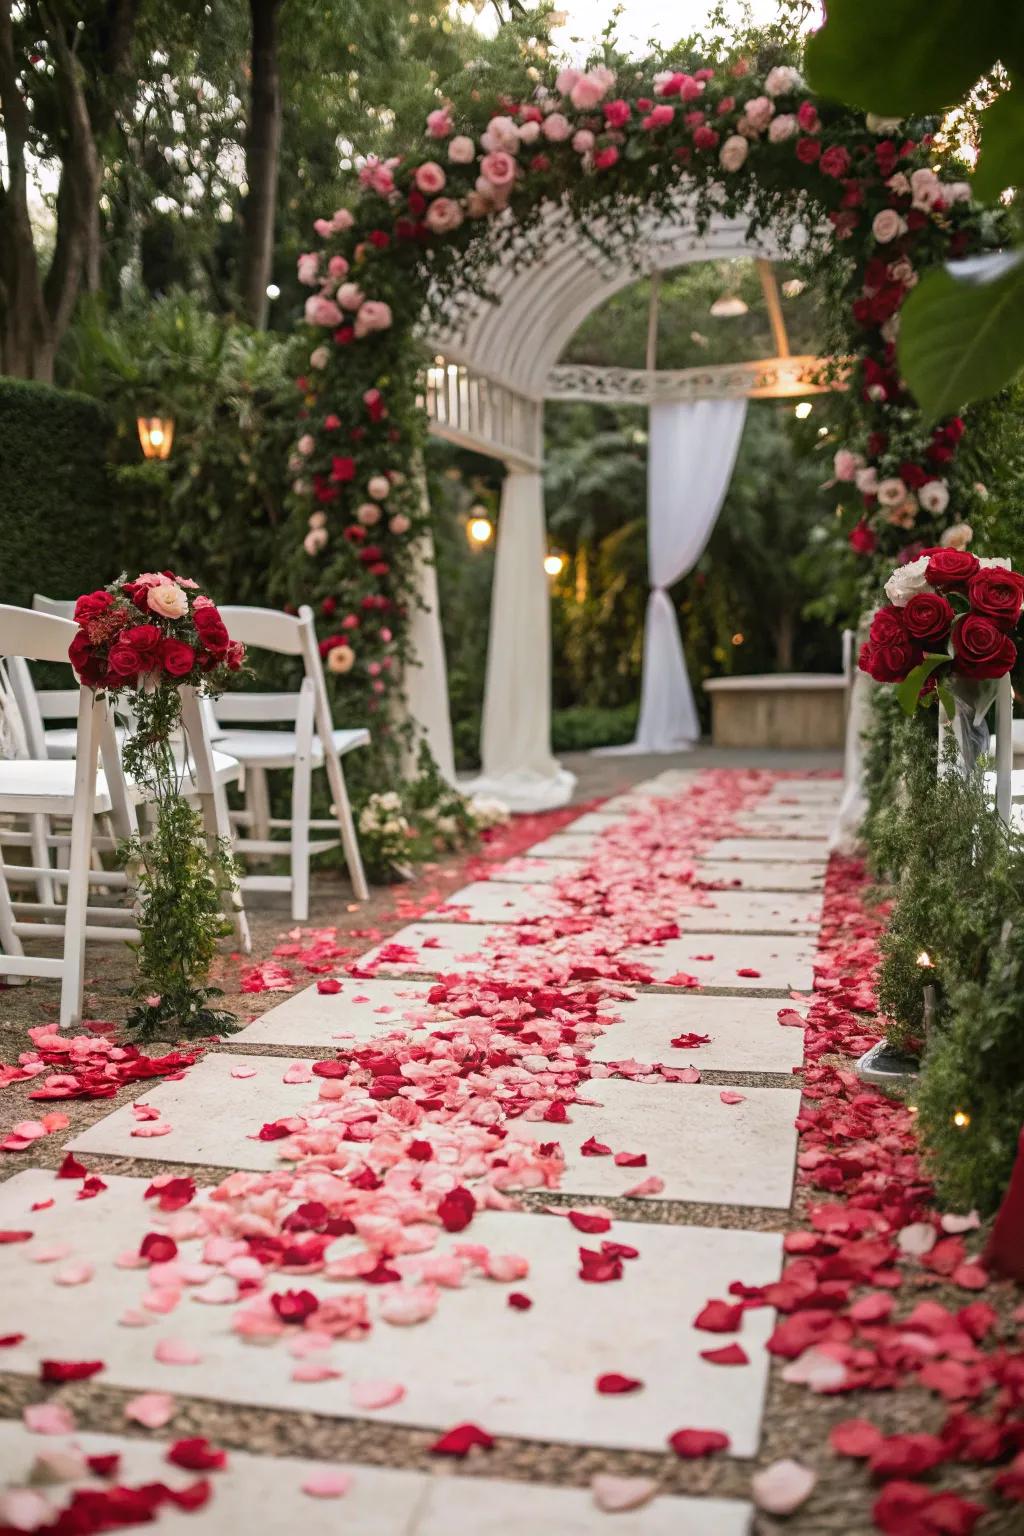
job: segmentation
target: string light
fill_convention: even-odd
[[[966,1129],[970,1124],[970,1115],[964,1111],[959,1109],[954,1112],[952,1117],[953,1123],[958,1129]]]
[[[467,525],[467,534],[472,543],[481,546],[489,542],[493,534],[493,525],[490,520],[481,510],[471,517]]]
[[[280,297],[281,289],[276,283],[269,283],[266,288],[266,294],[269,299],[274,300]]]
[[[794,415],[799,420],[804,420],[808,418],[812,412],[813,406],[810,401],[802,401],[794,407]]]
[[[549,577],[556,577],[561,574],[565,564],[565,557],[557,553],[550,553],[544,558],[543,565],[544,570]]]

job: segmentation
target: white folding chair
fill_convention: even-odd
[[[249,835],[236,835],[235,848],[240,855],[289,855],[289,875],[245,875],[242,882],[244,890],[290,891],[292,919],[306,921],[309,907],[309,871],[311,855],[342,846],[356,897],[365,901],[369,895],[341,762],[345,753],[370,743],[369,731],[363,728],[336,729],[333,724],[311,608],[303,606],[296,617],[271,609],[237,606],[220,609],[230,635],[248,648],[301,658],[304,676],[297,693],[229,693],[212,700],[214,746],[241,762],[246,773],[247,810],[235,817]],[[271,817],[266,775],[272,769],[292,769],[291,817]],[[331,819],[311,819],[311,773],[321,767],[325,769],[333,802]],[[312,832],[331,832],[328,839],[312,839]],[[288,831],[288,838],[273,838],[273,831]],[[254,722],[265,728],[238,728]]]
[[[78,754],[73,762],[25,757],[0,761],[0,815],[70,817],[69,852],[67,870],[0,865],[0,974],[16,977],[48,977],[61,981],[59,1024],[63,1028],[80,1019],[86,939],[136,941],[140,936],[122,908],[88,909],[89,882],[111,884],[105,873],[97,877],[90,869],[94,816],[109,814],[119,836],[131,836],[136,830],[134,806],[123,781],[108,703],[85,689],[80,690],[77,723]],[[50,663],[64,661],[77,628],[65,619],[0,604],[0,655]],[[18,920],[7,886],[8,872],[47,878],[67,886],[64,906],[40,904],[40,914],[59,921]],[[59,938],[64,941],[61,958],[25,956],[21,940],[27,937]],[[100,773],[97,760],[102,752],[104,768]]]

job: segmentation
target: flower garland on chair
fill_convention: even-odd
[[[182,795],[188,755],[183,728],[183,689],[210,697],[244,664],[244,646],[232,641],[215,604],[192,580],[164,572],[142,574],[78,598],[73,616],[79,627],[68,654],[82,685],[110,698],[125,697],[131,718],[123,748],[124,769],[155,810],[151,834],[129,838],[118,850],[119,862],[132,870],[139,894],[136,1005],[126,1023],[141,1038],[157,1038],[171,1026],[182,1035],[202,1035],[231,1029],[234,1016],[209,1004],[221,993],[207,984],[218,938],[230,930],[223,909],[224,895],[236,887],[236,871],[229,844],[207,835],[202,816]]]

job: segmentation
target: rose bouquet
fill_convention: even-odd
[[[868,639],[860,651],[859,667],[877,681],[897,684],[899,701],[908,715],[937,696],[951,719],[958,702],[972,707],[977,722],[992,703],[996,682],[1013,668],[1018,654],[1014,638],[1024,605],[1024,577],[1008,569],[1008,562],[997,559],[980,559],[963,549],[933,548],[894,571],[884,587],[889,603],[874,614]]]
[[[145,573],[78,598],[73,614],[79,628],[69,648],[69,658],[83,686],[109,696],[129,696],[123,756],[125,770],[156,810],[146,837],[135,836],[119,847],[120,861],[132,869],[139,894],[136,1005],[127,1024],[150,1039],[173,1027],[183,1034],[206,1034],[232,1027],[232,1015],[208,1005],[218,992],[207,984],[218,938],[227,930],[222,904],[224,893],[235,888],[236,873],[229,845],[207,835],[202,817],[183,794],[188,758],[182,728],[184,687],[209,696],[244,665],[244,647],[231,639],[216,606],[194,581],[165,572]]]

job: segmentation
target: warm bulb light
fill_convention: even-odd
[[[543,565],[544,570],[547,575],[552,577],[556,577],[561,574],[565,564],[565,557],[557,553],[551,553],[544,558]]]
[[[806,420],[810,415],[813,408],[812,403],[808,401],[802,401],[794,407],[794,415],[799,420]]]
[[[174,421],[170,418],[154,418],[138,417],[137,426],[140,442],[144,456],[148,459],[164,460],[168,458],[172,447],[174,431]]]
[[[731,637],[731,642],[733,646],[739,646],[743,644],[745,638],[743,634],[738,632]]]
[[[472,543],[479,545],[484,545],[491,539],[493,532],[493,526],[490,520],[484,516],[473,516],[467,524],[467,533]]]
[[[916,959],[916,964],[918,968],[927,969],[932,967],[932,961],[930,955],[926,950],[922,950],[918,955]]]
[[[269,283],[266,288],[266,294],[269,299],[274,300],[280,297],[281,289],[276,283]]]
[[[967,1128],[970,1124],[970,1115],[961,1109],[954,1112],[952,1119],[955,1126],[961,1129]]]

